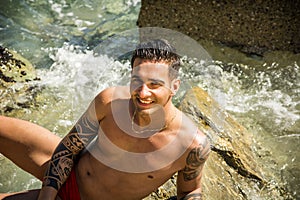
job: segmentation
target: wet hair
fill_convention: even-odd
[[[176,50],[167,40],[163,39],[157,39],[146,42],[140,43],[133,52],[131,60],[131,66],[133,67],[134,62],[136,58],[139,58],[149,60],[155,62],[164,62],[168,64],[169,64],[169,72],[170,76],[172,79],[177,77],[178,76],[178,72],[180,68],[180,57],[176,52]]]

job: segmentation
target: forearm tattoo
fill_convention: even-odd
[[[63,183],[66,181],[79,154],[85,147],[88,144],[94,139],[98,132],[99,125],[98,121],[92,120],[86,112],[71,130],[62,140],[54,152],[50,161],[49,160],[49,165],[43,180],[43,186],[50,186],[58,190],[59,190]]]
[[[206,139],[204,143],[203,144],[199,144],[199,146],[192,149],[188,155],[186,159],[186,165],[184,169],[183,170],[183,177],[185,181],[189,181],[194,179],[200,174],[204,164],[209,155],[210,151],[210,144],[207,139]]]
[[[195,193],[193,194],[189,194],[184,197],[180,198],[180,200],[201,200],[202,198],[202,194],[200,193]]]

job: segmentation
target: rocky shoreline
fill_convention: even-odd
[[[190,116],[198,125],[199,129],[205,133],[210,139],[212,143],[212,152],[205,169],[203,180],[203,196],[205,200],[226,199],[252,199],[252,197],[268,197],[272,196],[273,199],[293,199],[289,193],[280,182],[280,177],[276,177],[271,169],[263,167],[263,163],[260,162],[259,155],[254,155],[251,149],[251,145],[253,141],[252,134],[248,133],[246,129],[235,121],[230,115],[220,108],[218,104],[201,88],[196,87],[187,92],[179,108]],[[7,48],[1,48],[1,66],[0,71],[2,88],[10,87],[15,84],[30,82],[38,80],[34,69],[28,60],[15,53],[11,53]],[[11,101],[11,95],[6,105],[5,95],[2,94],[2,99],[1,110],[6,113],[14,111],[14,116],[18,115],[18,109],[33,107],[38,95],[41,91],[40,88],[25,85],[14,91],[15,100]],[[167,199],[176,195],[176,175],[149,196],[144,200],[163,199]],[[227,187],[221,186],[226,182]],[[225,192],[218,192],[222,188]]]

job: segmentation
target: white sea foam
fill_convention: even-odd
[[[222,63],[217,63],[207,66],[203,65],[203,66],[198,65],[197,71],[192,72],[194,80],[198,81],[199,86],[207,90],[212,97],[219,103],[222,108],[232,113],[247,115],[247,113],[255,113],[256,117],[259,118],[262,123],[268,123],[270,127],[276,127],[279,132],[286,129],[296,123],[300,118],[299,111],[296,106],[300,104],[299,98],[296,97],[294,93],[288,93],[284,87],[280,85],[286,86],[289,82],[290,87],[294,87],[297,91],[297,81],[283,78],[280,70],[265,73],[267,72],[259,71],[253,74],[254,77],[244,77],[242,72],[223,71]],[[279,80],[274,83],[276,76]],[[297,66],[291,69],[298,70]],[[245,87],[245,82],[249,85]],[[280,73],[279,78],[277,73]],[[290,73],[294,74],[292,70]]]
[[[61,95],[62,98],[71,99],[73,104],[84,106],[90,102],[94,97],[98,93],[105,88],[114,85],[126,82],[126,72],[129,72],[129,62],[123,64],[110,58],[105,55],[100,55],[94,56],[93,51],[86,50],[82,51],[78,49],[74,46],[65,44],[63,47],[57,49],[54,54],[50,56],[54,62],[50,69],[39,69],[38,74],[42,80],[41,85],[53,88],[60,88],[63,95]]]

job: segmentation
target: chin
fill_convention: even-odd
[[[142,109],[140,108],[138,109],[140,113],[149,114],[147,115],[160,114],[162,116],[164,115],[164,111],[162,107],[163,106],[157,105],[155,105],[151,107],[144,109],[146,108]]]

